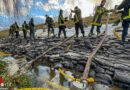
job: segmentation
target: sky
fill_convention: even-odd
[[[40,24],[45,22],[45,15],[47,14],[51,17],[56,21],[57,21],[57,17],[60,9],[62,9],[64,12],[64,17],[68,17],[70,14],[71,9],[74,9],[75,6],[78,6],[82,11],[82,17],[86,17],[92,15],[93,15],[94,11],[93,10],[95,7],[96,6],[100,4],[101,0],[17,0],[19,1],[15,0],[13,1],[17,2],[15,1],[19,2],[18,5],[18,7],[20,7],[18,11],[19,11],[19,15],[16,15],[14,14],[15,10],[13,9],[13,5],[12,1],[14,0],[8,0],[9,3],[8,4],[4,5],[2,1],[2,0],[0,2],[0,30],[7,28],[16,21],[17,21],[20,27],[25,19],[28,23],[31,17],[33,17],[34,18],[35,24]],[[122,1],[123,0],[107,0],[107,4],[109,5],[104,6],[108,9],[110,9],[114,8],[115,5],[119,5]],[[7,5],[9,8],[10,13],[8,14],[7,14],[5,5]]]

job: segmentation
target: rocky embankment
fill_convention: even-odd
[[[107,36],[107,37],[101,48],[93,59],[93,61],[91,65],[91,69],[89,75],[89,77],[94,77],[96,82],[99,83],[107,85],[111,85],[113,84],[117,86],[125,89],[128,90],[130,89],[130,42],[129,42],[125,44],[121,44],[120,40],[112,36]],[[60,46],[54,50],[49,52],[46,56],[39,59],[39,60],[41,63],[45,61],[45,60],[50,62],[53,63],[54,67],[59,66],[57,65],[62,64],[64,68],[71,69],[82,73],[84,70],[87,60],[88,57],[93,50],[94,52],[94,50],[102,38],[102,35],[100,38],[94,37],[89,38],[89,37],[74,38],[69,41],[64,45]],[[28,61],[32,60],[33,59],[47,50],[52,47],[63,41],[63,39],[54,38],[50,38],[42,39],[39,38],[34,41],[26,40],[20,38],[18,39],[5,38],[5,39],[0,40],[0,50],[6,53],[11,53],[13,57],[17,58],[21,58],[25,56],[26,56]],[[72,45],[71,46],[68,52],[66,52],[68,45]]]

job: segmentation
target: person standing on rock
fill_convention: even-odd
[[[108,10],[105,8],[104,7],[104,6],[106,2],[106,0],[102,0],[102,1],[100,5],[101,6],[99,6],[96,8],[96,12],[92,21],[92,26],[89,34],[90,38],[93,34],[93,32],[95,25],[97,28],[97,35],[99,38],[100,34],[100,29],[102,25],[101,20],[102,22],[102,16],[108,12],[111,12],[113,10]]]
[[[47,23],[48,27],[48,36],[49,38],[50,30],[51,28],[54,36],[55,36],[54,29],[54,20],[50,17],[47,15],[46,14],[46,19],[45,26]]]
[[[32,17],[29,23],[30,33],[30,37],[31,39],[35,39],[35,32],[34,27],[35,27],[34,23],[34,19]]]
[[[13,23],[10,27],[9,32],[9,36],[13,37],[14,35],[14,25]]]
[[[123,0],[123,2],[118,6],[117,10],[119,10],[124,9],[122,15],[123,21],[122,25],[123,27],[122,38],[122,42],[125,42],[126,37],[128,33],[128,30],[130,22],[130,1],[128,0]]]
[[[65,28],[66,28],[64,24],[65,20],[63,16],[63,10],[60,10],[59,16],[58,19],[59,31],[58,36],[60,39],[61,31],[63,31],[65,39],[66,37],[66,33]]]
[[[23,22],[22,28],[25,40],[27,38],[27,34],[28,26],[25,20],[24,23]]]
[[[74,17],[75,27],[76,33],[76,37],[78,37],[79,33],[79,27],[81,30],[81,32],[84,38],[85,34],[84,29],[82,18],[81,11],[78,7],[77,5],[74,10],[71,10],[72,13],[75,13]]]
[[[19,36],[19,27],[16,21],[14,25],[14,30],[16,34],[16,38],[20,37]]]

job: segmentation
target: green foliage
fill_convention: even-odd
[[[3,77],[4,83],[6,86],[4,87],[9,88],[27,88],[32,87],[32,80],[31,82],[32,79],[30,75],[16,75],[12,77],[11,77],[6,74],[1,75],[2,79]]]
[[[7,63],[1,60],[0,61],[0,75],[6,72],[6,69],[5,69],[7,65]]]
[[[0,78],[1,76],[4,81],[4,85],[5,84],[7,88],[17,88],[15,87],[20,88],[27,88],[32,87],[32,76],[27,74],[17,75],[15,75],[11,77],[7,74],[7,72],[6,68],[8,64],[4,61],[0,60]]]
[[[14,76],[16,77],[12,79],[14,79],[12,83],[14,83],[14,85],[15,85],[19,88],[27,88],[32,87],[32,85],[31,78],[32,80],[31,76],[27,75],[16,75],[18,76]]]

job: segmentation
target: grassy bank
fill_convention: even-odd
[[[92,16],[84,18],[83,17],[84,26],[86,27],[91,25],[91,22],[93,18]],[[120,14],[112,14],[110,18],[109,24],[113,23],[120,18]],[[0,31],[0,39],[3,38],[7,37],[9,33],[8,32],[10,31],[7,30],[3,30],[5,31]],[[74,22],[71,20],[68,21],[64,24],[69,28],[74,26]],[[43,24],[38,24],[40,25],[36,25],[36,29],[42,29],[43,28]],[[103,24],[106,23],[107,18],[104,14],[102,21]],[[58,27],[58,25],[56,22],[55,27]]]
[[[8,88],[23,88],[32,87],[32,79],[30,75],[25,74],[19,75],[15,75],[10,77],[7,73],[6,67],[9,65],[4,61],[3,62],[1,58],[0,60],[0,76],[3,80],[5,86],[3,87]]]
[[[9,35],[9,31],[7,30],[2,30],[4,31],[0,31],[0,39],[7,37]]]

